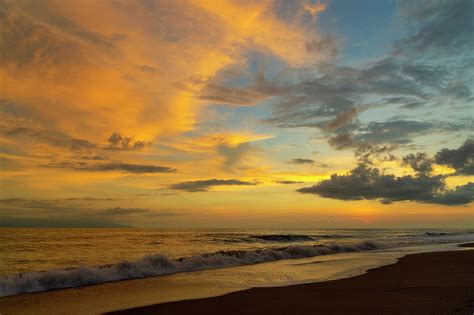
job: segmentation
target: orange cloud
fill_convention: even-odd
[[[111,180],[129,176],[118,170],[110,170],[107,174],[84,172],[84,165],[108,164],[112,161],[139,165],[164,166],[179,169],[179,174],[141,174],[142,181],[133,183],[137,186],[156,187],[180,177],[200,177],[212,172],[216,175],[237,171],[236,176],[261,174],[267,166],[259,157],[259,147],[253,142],[271,137],[242,132],[236,133],[226,131],[209,133],[194,137],[182,137],[183,133],[195,129],[201,108],[206,105],[201,96],[206,84],[224,70],[243,63],[248,48],[272,55],[291,65],[300,65],[325,57],[307,49],[306,44],[319,36],[287,21],[280,20],[273,11],[273,1],[246,2],[225,0],[219,1],[141,1],[47,0],[40,2],[32,0],[7,1],[0,9],[4,17],[0,22],[0,89],[2,106],[0,110],[0,143],[10,149],[0,156],[8,163],[9,172],[5,174],[12,182],[10,193],[19,190],[27,194],[40,188],[44,181],[57,183],[53,191],[68,190],[61,182],[67,181],[79,191],[78,185],[104,185]],[[115,132],[135,142],[130,145],[111,145],[108,141]],[[149,142],[169,144],[174,150],[171,157]],[[183,87],[192,77],[201,79],[189,89]],[[67,168],[44,168],[46,166],[71,166]],[[146,179],[160,177],[159,184]],[[97,191],[107,188],[94,186]]]
[[[279,20],[272,11],[272,1],[249,2],[233,1],[167,1],[163,2],[97,1],[50,1],[40,4],[35,1],[7,1],[1,34],[3,54],[7,55],[0,64],[1,90],[3,96],[18,103],[36,114],[35,118],[41,123],[76,137],[90,140],[105,139],[115,130],[148,141],[162,135],[170,135],[193,129],[197,110],[202,102],[197,97],[201,87],[194,91],[184,90],[178,84],[193,76],[210,78],[229,65],[241,62],[245,51],[250,47],[272,54],[293,65],[316,60],[322,56],[307,51],[306,45],[316,36],[297,26]]]
[[[43,193],[58,194],[85,193],[130,193],[134,189],[153,189],[190,178],[201,179],[211,172],[216,176],[237,172],[235,178],[257,178],[266,172],[267,163],[260,159],[258,141],[269,139],[272,135],[227,131],[200,132],[198,136],[189,136],[186,132],[195,130],[206,102],[202,95],[208,83],[227,69],[245,64],[247,52],[254,51],[271,56],[291,66],[307,65],[327,57],[325,53],[307,49],[320,36],[313,28],[310,32],[296,23],[280,19],[276,13],[274,1],[203,1],[199,0],[161,1],[147,1],[43,0],[7,0],[0,9],[3,17],[0,21],[0,90],[2,106],[0,110],[0,143],[9,148],[0,158],[16,161],[17,166],[7,174],[10,185],[5,193],[10,195]],[[140,174],[140,177],[115,169],[104,172],[86,172],[93,166],[108,165],[114,161],[139,165],[164,166],[177,169],[178,173],[162,174]],[[107,141],[115,133],[133,142],[112,144]],[[160,144],[171,147],[171,153],[162,148]],[[258,94],[248,98],[264,98]]]

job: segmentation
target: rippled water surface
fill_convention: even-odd
[[[129,229],[27,229],[5,228],[0,230],[0,283],[3,287],[3,295],[79,286],[118,280],[138,278],[182,272],[253,264],[291,258],[302,258],[341,253],[364,252],[373,250],[415,245],[450,243],[474,240],[474,231],[464,230],[395,230],[391,229],[351,230],[332,229],[328,230],[163,230]]]
[[[173,258],[179,258],[220,251],[237,250],[250,250],[292,245],[347,244],[370,240],[382,243],[407,245],[411,243],[418,244],[434,242],[444,242],[465,237],[464,233],[473,232],[464,230],[326,230],[163,230],[129,229],[57,229],[40,228],[30,229],[2,228],[0,234],[0,274],[3,275],[29,271],[36,271],[85,265],[91,266],[114,263],[123,260],[136,260],[150,254],[159,254]]]

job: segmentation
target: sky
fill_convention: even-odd
[[[359,0],[261,0],[257,1],[207,0],[68,0],[0,0],[0,226],[128,226],[150,228],[470,228],[474,227],[474,71],[473,2],[469,0]]]

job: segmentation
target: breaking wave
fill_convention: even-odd
[[[345,235],[323,234],[316,235],[296,234],[249,234],[219,233],[214,234],[206,234],[202,236],[211,237],[211,241],[217,242],[228,243],[289,243],[306,242],[317,241],[321,239],[329,239],[352,238],[351,236]],[[195,240],[200,242],[200,239]]]
[[[453,236],[463,234],[473,234],[473,232],[462,233],[450,232],[425,232],[425,234],[426,236],[435,237],[449,236]]]
[[[384,246],[374,242],[364,242],[359,244],[342,245],[289,246],[285,247],[239,251],[222,251],[193,256],[174,260],[159,254],[149,255],[139,260],[133,261],[123,261],[115,264],[92,267],[86,266],[60,270],[52,270],[41,272],[28,272],[13,276],[0,277],[0,296],[5,296],[58,289],[78,287],[114,281],[149,277],[175,273],[254,264],[292,258],[303,258],[340,253],[355,252],[379,249]]]

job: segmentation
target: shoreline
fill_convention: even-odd
[[[371,269],[364,274],[355,277],[316,283],[302,284],[283,287],[254,288],[215,297],[164,303],[116,311],[106,314],[204,314],[208,315],[217,314],[328,314],[353,314],[408,313],[441,313],[474,314],[474,250],[455,251],[410,254],[401,258],[394,264]],[[459,247],[474,247],[474,243],[460,244]]]
[[[18,295],[0,298],[0,314],[7,314],[102,314],[119,310],[124,310],[134,314],[147,305],[153,307],[176,303],[178,304],[215,298],[219,299],[228,295],[267,288],[271,289],[288,288],[340,281],[337,279],[350,279],[363,275],[369,270],[374,270],[395,264],[400,258],[421,253],[446,252],[449,258],[452,253],[474,251],[466,248],[468,244],[448,244],[441,244],[399,248],[394,250],[373,251],[354,253],[342,253],[335,255],[327,255],[310,258],[281,260],[274,262],[235,267],[207,270],[130,280],[118,281],[94,285]],[[454,258],[455,262],[463,261],[467,258]],[[190,313],[196,313],[193,308]],[[255,314],[247,312],[242,314]],[[287,314],[281,312],[275,314]]]

